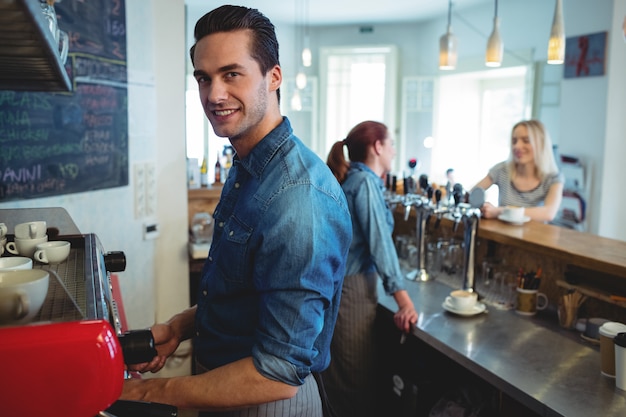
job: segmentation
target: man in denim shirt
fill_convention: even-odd
[[[281,116],[279,108],[279,89],[282,77],[273,25],[257,10],[234,6],[222,6],[199,19],[195,31],[196,42],[191,52],[203,107],[217,135],[228,137],[237,153],[214,214],[216,226],[209,255],[203,270],[197,305],[152,328],[158,353],[154,361],[135,367],[142,372],[159,370],[181,341],[195,336],[194,350],[203,374],[178,378],[126,381],[122,398],[165,403],[184,408],[214,411],[211,415],[230,416],[322,416],[321,403],[317,385],[311,373],[322,371],[330,362],[329,346],[338,310],[346,258],[352,235],[350,216],[344,194],[328,167],[293,135],[289,121]]]

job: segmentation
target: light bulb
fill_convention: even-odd
[[[301,90],[305,88],[307,84],[307,78],[305,73],[301,71],[297,74],[296,79],[296,84],[297,88]]]
[[[296,89],[291,99],[291,106],[292,110],[297,111],[301,111],[302,109],[302,103],[300,94],[299,90]]]
[[[449,26],[447,33],[440,37],[440,46],[439,65],[439,69],[444,70],[451,70],[455,69],[457,62],[457,46],[456,37],[452,33]]]
[[[499,24],[500,22],[498,17],[494,17],[494,27],[492,32],[488,40],[487,47],[486,56],[486,60],[485,65],[491,67],[500,67],[502,62],[503,49],[503,45],[499,31]]]
[[[310,67],[312,63],[312,54],[310,48],[306,47],[305,47],[302,52],[302,62],[304,67]]]
[[[557,0],[556,3],[555,10],[548,47],[547,62],[549,64],[561,64],[564,62],[565,52],[565,38],[562,11],[562,0]]]

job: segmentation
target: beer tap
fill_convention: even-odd
[[[456,190],[453,194],[454,202],[454,208],[452,212],[453,220],[454,218],[453,231],[455,234],[458,229],[458,226],[461,220],[462,216],[459,205],[461,204],[461,193],[457,191]],[[456,187],[459,184],[455,184],[455,189]]]
[[[434,228],[436,229],[439,227],[443,213],[441,210],[440,203],[442,196],[442,191],[438,188],[435,192],[435,199],[436,203],[435,208],[436,219]]]
[[[426,224],[427,218],[430,217],[431,205],[422,196],[420,199],[420,204],[416,206],[416,229],[417,251],[417,258],[418,262],[417,269],[408,273],[406,276],[407,279],[417,281],[429,281],[430,279],[429,275],[426,269],[425,261],[426,257],[426,244],[425,240]]]
[[[467,208],[462,212],[462,217],[464,224],[464,244],[465,246],[463,276],[463,289],[470,292],[475,292],[475,278],[474,274],[475,266],[475,252],[477,232],[480,216],[480,208]]]

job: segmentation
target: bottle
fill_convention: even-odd
[[[215,181],[214,181],[216,184],[221,183],[221,171],[220,156],[218,151],[217,156],[217,160],[215,166]]]
[[[208,168],[207,157],[205,156],[202,163],[200,170],[200,177],[201,186],[206,188],[209,184],[208,183]]]

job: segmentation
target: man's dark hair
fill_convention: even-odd
[[[195,43],[207,35],[219,32],[228,32],[238,30],[250,30],[252,34],[249,54],[259,65],[263,76],[276,65],[280,65],[279,60],[279,46],[275,32],[275,27],[268,18],[256,9],[241,6],[223,5],[207,13],[197,21],[194,31]],[[193,64],[196,44],[190,48],[190,57]],[[276,92],[280,101],[280,91]]]

